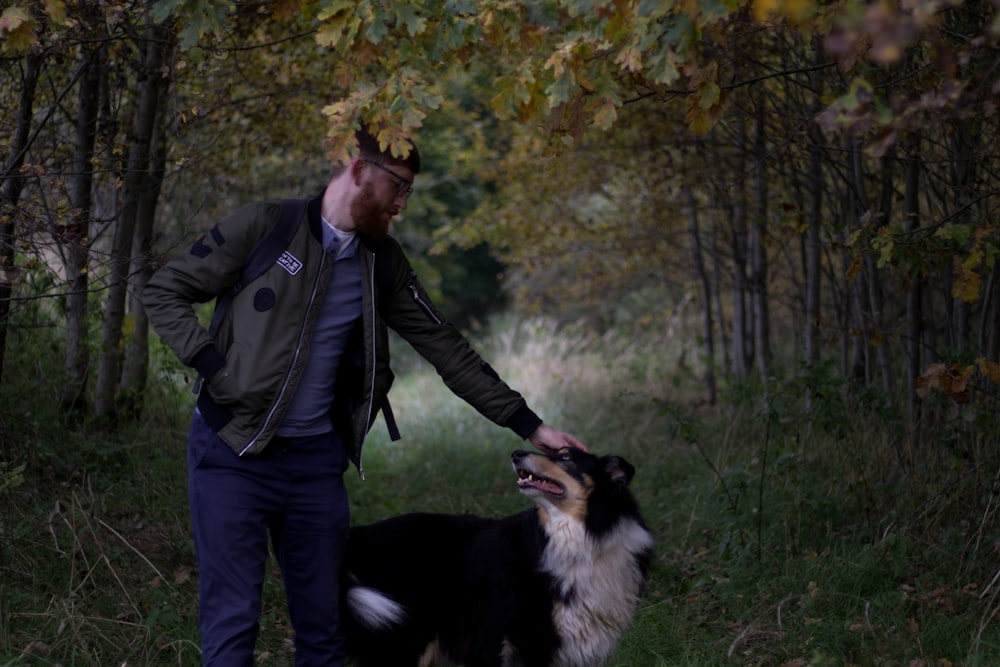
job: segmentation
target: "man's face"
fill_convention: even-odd
[[[360,192],[351,205],[351,215],[357,231],[375,238],[383,238],[388,235],[391,219],[406,207],[409,195],[406,191],[412,181],[412,174],[404,167],[394,166],[391,173],[366,162],[367,169]]]

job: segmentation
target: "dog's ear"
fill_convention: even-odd
[[[604,456],[604,468],[614,482],[622,486],[627,486],[633,478],[635,471],[634,467],[627,461],[621,457],[613,455]]]

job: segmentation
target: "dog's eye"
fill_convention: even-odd
[[[559,459],[563,461],[570,461],[572,458],[571,453],[567,450],[561,450],[559,453]]]

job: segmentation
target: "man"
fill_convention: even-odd
[[[326,189],[310,203],[281,256],[258,278],[235,294],[214,336],[197,321],[192,305],[227,294],[240,277],[249,255],[280,216],[278,203],[258,203],[240,209],[155,273],[144,292],[144,304],[154,328],[184,363],[196,369],[203,380],[188,439],[189,498],[200,579],[200,626],[204,665],[252,665],[269,535],[282,573],[295,639],[297,667],[343,665],[344,657],[338,617],[338,579],[349,521],[348,500],[342,477],[351,460],[363,475],[362,445],[379,409],[394,430],[385,397],[392,382],[386,325],[391,326],[436,368],[450,389],[492,420],[545,449],[583,446],[575,437],[547,426],[443,318],[427,297],[397,242],[388,235],[390,220],[406,207],[420,163],[419,151],[412,144],[407,158],[396,158],[381,149],[372,133],[357,132],[359,156],[335,168]]]

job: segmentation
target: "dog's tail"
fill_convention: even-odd
[[[347,601],[348,607],[360,624],[372,630],[387,630],[396,625],[400,624],[405,620],[406,612],[404,607],[376,589],[364,586],[352,586],[347,592]]]

